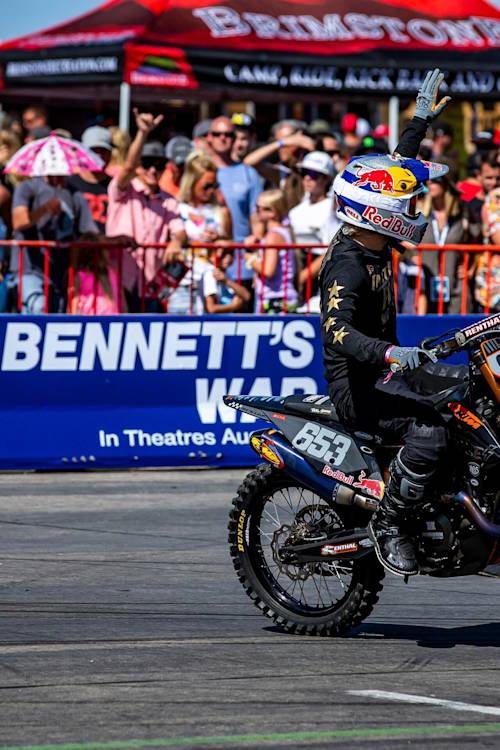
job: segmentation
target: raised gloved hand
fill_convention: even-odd
[[[410,347],[390,346],[386,351],[384,357],[385,361],[391,365],[391,369],[395,371],[407,369],[412,370],[420,366],[422,357],[427,357],[433,362],[437,361],[435,355],[419,347]]]
[[[415,116],[428,121],[434,120],[440,115],[451,100],[449,96],[443,97],[438,103],[439,89],[441,84],[444,79],[444,75],[443,75],[438,68],[428,72],[418,93],[416,99],[416,103]]]

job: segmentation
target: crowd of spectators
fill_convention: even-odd
[[[336,128],[324,119],[307,123],[291,119],[274,124],[267,143],[257,143],[254,120],[245,112],[198,122],[190,134],[176,134],[164,144],[155,137],[164,116],[134,111],[134,139],[118,128],[92,124],[79,136],[83,145],[102,158],[102,171],[81,171],[69,177],[54,175],[26,179],[2,172],[4,167],[21,146],[56,133],[63,138],[74,137],[66,129],[52,128],[44,108],[33,106],[26,109],[19,121],[4,122],[0,134],[0,239],[13,239],[19,243],[1,248],[0,311],[112,314],[121,312],[216,313],[257,311],[272,314],[299,311],[319,312],[317,280],[325,248],[338,229],[332,185],[334,177],[352,155],[388,152],[386,124],[374,126],[352,113],[346,114]],[[500,129],[476,134],[467,164],[461,164],[450,124],[438,121],[422,146],[421,157],[447,163],[450,171],[446,177],[430,182],[419,209],[430,219],[423,242],[444,247],[457,244],[500,245]],[[464,262],[463,252],[446,251],[444,269],[437,252],[419,253],[409,244],[398,265],[398,306],[400,312],[461,312],[465,288],[468,311],[500,310],[500,254],[477,252]],[[83,243],[70,250],[22,246],[28,240]],[[293,244],[310,246],[307,251],[293,248]]]

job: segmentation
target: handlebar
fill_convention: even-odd
[[[476,345],[478,340],[487,335],[500,335],[500,314],[497,313],[463,329],[455,329],[434,337],[425,338],[421,341],[420,346],[423,354],[429,355],[429,358],[434,360],[446,358],[457,352]],[[407,366],[403,368],[396,363],[390,364],[389,379],[395,372],[403,372],[407,370]],[[420,357],[419,367],[427,362],[427,358]]]
[[[422,350],[422,355],[419,359],[419,367],[431,361],[446,358],[457,351],[461,348],[456,339],[455,334],[436,345],[435,347],[429,348],[428,344],[438,341],[440,337],[436,337],[425,339],[421,342],[420,347]],[[391,374],[407,372],[408,366],[402,367],[396,363],[389,365]]]

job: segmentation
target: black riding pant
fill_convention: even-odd
[[[437,470],[445,455],[447,446],[447,431],[439,414],[428,405],[414,398],[410,398],[376,389],[368,396],[363,395],[362,399],[336,404],[337,410],[342,421],[351,426],[381,436],[385,442],[403,445],[401,460],[406,468],[416,474],[422,475],[431,473]]]

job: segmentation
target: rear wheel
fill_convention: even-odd
[[[333,636],[347,632],[360,623],[370,614],[381,590],[384,570],[372,553],[351,562],[344,560],[307,563],[299,565],[282,562],[279,551],[285,543],[304,538],[311,538],[327,527],[343,529],[366,525],[370,515],[358,508],[330,504],[314,493],[301,487],[283,473],[265,464],[259,466],[246,477],[234,500],[229,522],[229,541],[234,567],[247,594],[264,613],[287,631],[299,634]]]

